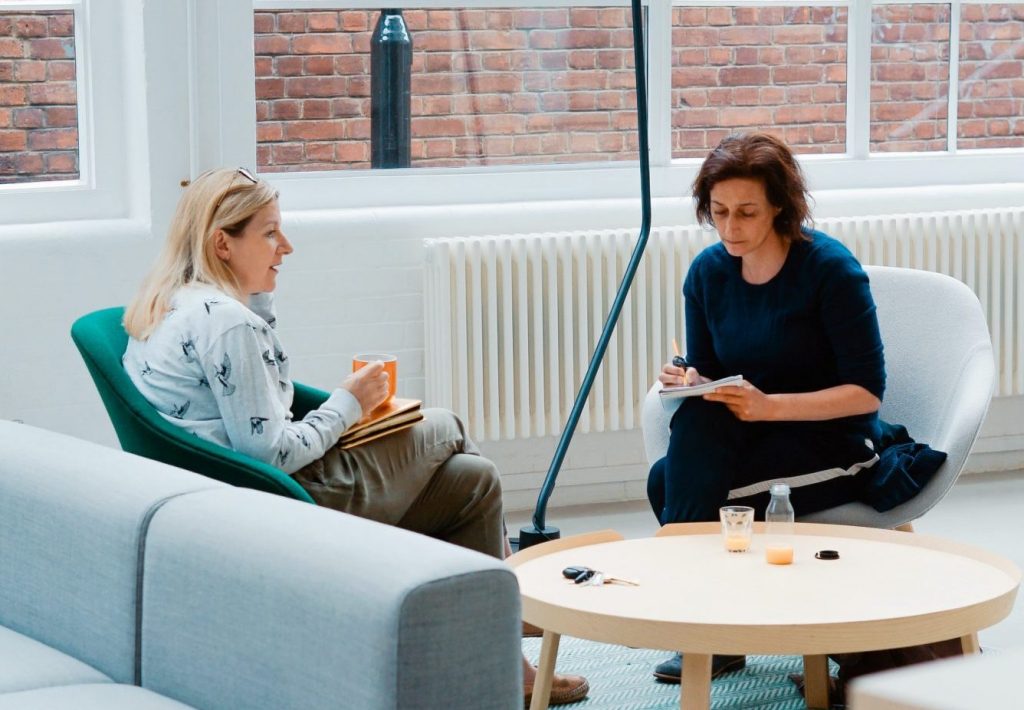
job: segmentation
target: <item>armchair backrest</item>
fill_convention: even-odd
[[[248,456],[203,440],[165,420],[139,392],[123,369],[122,358],[128,343],[128,336],[122,325],[124,308],[116,307],[94,312],[81,317],[72,326],[71,335],[95,383],[122,447],[125,451],[193,471],[223,482],[287,496],[312,503],[312,497],[285,472]]]

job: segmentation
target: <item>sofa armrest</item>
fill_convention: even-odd
[[[522,703],[518,587],[513,573],[500,561],[403,530],[259,492],[236,489],[179,497],[162,506],[151,522],[145,548],[142,612],[141,685],[195,707],[273,709],[441,707],[452,708],[520,708]]]

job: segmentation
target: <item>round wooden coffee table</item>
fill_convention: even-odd
[[[763,524],[756,524],[752,548],[743,554],[724,551],[718,523],[666,525],[654,538],[625,540],[613,530],[566,538],[522,550],[508,559],[520,582],[524,620],[545,629],[531,710],[545,709],[561,634],[630,646],[683,652],[685,660],[680,705],[685,710],[709,708],[711,654],[794,654],[804,656],[808,707],[828,707],[827,654],[901,647],[961,637],[966,652],[978,652],[977,631],[1004,619],[1012,609],[1022,573],[1011,562],[981,549],[925,535],[848,526],[797,524],[793,538],[794,563],[784,567],[765,563]],[[561,575],[567,566],[585,566],[640,583],[637,587],[609,583],[599,587],[575,584]],[[838,550],[839,560],[817,560],[814,553],[822,549]]]

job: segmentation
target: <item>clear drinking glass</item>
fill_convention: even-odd
[[[722,528],[723,543],[726,550],[730,552],[743,552],[749,549],[752,535],[752,526],[754,518],[754,508],[747,506],[725,506],[720,509],[720,517]]]

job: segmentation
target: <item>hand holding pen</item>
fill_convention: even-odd
[[[670,362],[665,365],[658,379],[665,386],[670,386],[691,385],[699,381],[699,376],[696,370],[690,366],[681,355],[679,350],[677,341],[673,338],[672,342],[674,355]]]

